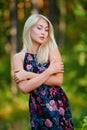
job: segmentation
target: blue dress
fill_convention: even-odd
[[[48,86],[44,84],[35,89],[34,91],[30,92],[29,107],[30,115],[31,129],[34,130],[74,130],[72,119],[72,116],[70,108],[68,99],[64,92],[62,88],[58,86]],[[38,63],[37,56],[38,55],[34,54],[27,53],[25,54],[24,63],[24,69],[27,71],[36,73],[40,74],[41,73],[47,69],[49,65],[49,61],[48,63]]]

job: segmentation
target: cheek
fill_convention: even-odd
[[[49,34],[47,34],[45,40],[45,42],[49,42]]]
[[[46,36],[48,39],[49,36],[47,32]]]
[[[31,30],[30,34],[31,38],[34,38],[37,34],[38,33],[34,30]]]
[[[49,41],[48,38],[49,40],[48,36],[49,35],[45,36],[44,43],[47,43]]]
[[[46,33],[45,37],[47,40],[49,36],[48,33]]]

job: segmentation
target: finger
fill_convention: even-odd
[[[14,78],[15,82],[19,80],[16,78]]]
[[[19,82],[19,81],[15,81],[17,85]]]
[[[16,81],[14,82],[19,83],[19,80],[17,79],[14,80]]]
[[[64,71],[64,67],[60,70],[62,70],[63,73]]]
[[[60,62],[61,65],[64,65],[63,62]]]
[[[17,78],[15,74],[14,76],[14,80],[18,79]]]
[[[15,73],[20,72],[18,71],[20,70],[16,70],[16,71],[13,72]]]
[[[17,80],[17,78],[16,74],[14,74],[13,79],[16,80]]]

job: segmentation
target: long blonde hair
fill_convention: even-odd
[[[39,48],[38,53],[37,51],[38,62],[44,63],[48,61],[50,51],[56,48],[57,48],[57,46],[54,36],[54,30],[52,25],[50,21],[44,16],[40,14],[32,14],[26,21],[24,26],[23,33],[23,51],[27,52],[31,52],[32,50],[32,45],[33,47],[30,35],[30,29],[31,29],[33,25],[35,25],[40,18],[42,18],[47,21],[47,22],[49,26],[49,30],[48,39],[46,43],[41,45]]]

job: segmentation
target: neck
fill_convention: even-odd
[[[32,50],[30,51],[34,54],[37,54],[39,47],[39,45],[37,44],[33,44]]]
[[[34,46],[33,44],[33,47],[31,51],[33,54],[37,54],[39,47],[40,46]]]

